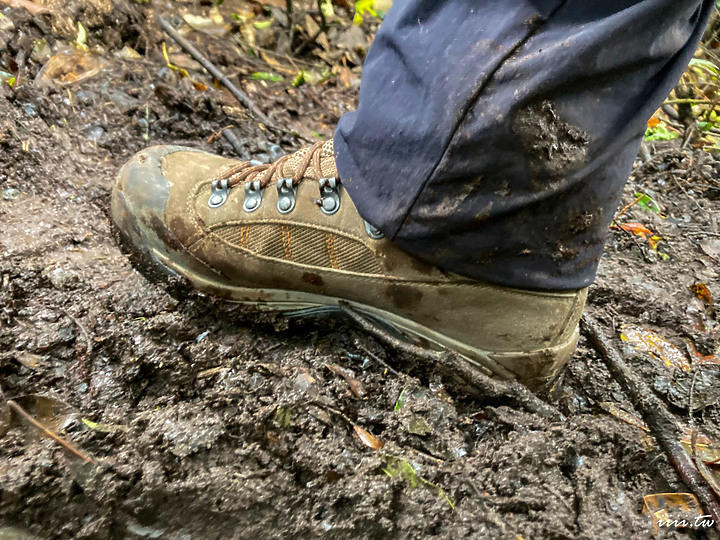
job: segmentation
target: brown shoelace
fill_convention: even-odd
[[[257,173],[265,172],[264,177],[260,184],[260,189],[264,189],[274,180],[278,180],[282,177],[282,168],[285,163],[294,156],[292,154],[287,154],[271,164],[251,165],[251,162],[243,162],[232,167],[215,178],[217,181],[227,180],[229,189],[244,182],[251,176]],[[311,162],[317,172],[321,170],[321,148],[325,142],[319,141],[310,146],[307,153],[299,164],[296,172],[292,177],[292,185],[295,186],[301,182],[311,164]]]

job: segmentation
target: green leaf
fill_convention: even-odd
[[[320,8],[323,14],[327,18],[334,17],[334,9],[332,4],[332,0],[320,0]]]
[[[411,464],[406,460],[400,457],[394,456],[386,453],[383,457],[385,465],[382,470],[386,474],[392,478],[400,476],[408,485],[412,489],[423,487],[429,490],[445,500],[452,510],[455,507],[454,503],[442,488],[420,476]]]
[[[651,128],[647,128],[645,135],[645,139],[649,141],[663,140],[664,141],[673,140],[678,138],[678,133],[673,131],[667,130],[669,129],[662,123],[656,126]]]
[[[11,87],[15,86],[16,81],[16,77],[10,73],[2,71],[0,71],[0,80],[1,82],[6,84]]]
[[[404,389],[403,389],[397,399],[394,407],[394,411],[396,412],[400,410],[401,410],[404,405]]]
[[[649,195],[638,192],[636,192],[634,197],[639,198],[637,204],[643,209],[657,214],[661,214],[661,210],[657,202],[651,197]]]
[[[719,74],[720,70],[717,65],[710,61],[704,59],[692,58],[687,66],[697,68],[700,70],[708,71],[711,75],[717,76]]]
[[[81,44],[85,44],[86,42],[86,32],[84,27],[79,20],[77,24],[78,30],[77,36],[76,39],[76,43]]]
[[[285,79],[280,75],[275,74],[267,72],[254,72],[250,77],[251,80],[262,80],[275,82],[279,82]]]
[[[362,24],[363,20],[363,15],[366,13],[370,14],[373,17],[377,17],[377,13],[373,10],[374,0],[357,0],[355,3],[355,14],[353,20],[353,24],[358,25]]]
[[[276,411],[274,416],[274,420],[277,425],[281,428],[286,428],[290,426],[291,422],[291,408],[287,407],[279,406]]]
[[[297,76],[293,79],[292,84],[292,86],[297,88],[298,87],[306,83],[306,73],[304,68],[301,68],[301,69]]]
[[[253,24],[255,28],[260,29],[264,29],[268,28],[273,25],[274,20],[272,19],[268,19],[270,20],[262,21],[255,21]]]

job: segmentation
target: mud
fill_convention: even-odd
[[[389,350],[342,318],[290,319],[249,313],[237,306],[178,289],[171,291],[145,280],[115,243],[108,220],[109,195],[117,168],[134,153],[151,144],[183,144],[231,156],[232,148],[216,132],[231,123],[252,155],[264,154],[268,134],[236,110],[238,106],[199,71],[190,74],[208,85],[203,93],[165,67],[160,44],[167,40],[152,21],[152,5],[117,1],[112,12],[102,10],[104,3],[71,3],[73,17],[87,17],[88,43],[112,66],[94,77],[67,87],[39,87],[32,82],[47,59],[33,54],[33,40],[23,36],[44,37],[52,47],[75,36],[48,15],[30,16],[23,10],[0,8],[16,25],[3,33],[2,71],[15,67],[22,76],[17,86],[0,85],[0,384],[8,399],[38,394],[66,402],[72,411],[58,418],[58,433],[101,464],[97,467],[67,455],[57,444],[26,425],[13,425],[0,440],[0,536],[19,530],[21,538],[402,538],[649,538],[653,524],[641,513],[644,494],[685,490],[664,455],[642,430],[608,414],[599,404],[609,401],[632,412],[631,404],[583,340],[567,370],[556,403],[568,420],[554,423],[496,402],[480,402],[446,392],[441,368],[431,372],[418,367],[412,357]],[[643,240],[613,229],[587,309],[617,338],[624,323],[653,329],[683,349],[688,339],[705,355],[717,351],[717,321],[687,287],[699,280],[718,296],[718,266],[710,242],[718,238],[720,160],[701,152],[666,147],[663,155],[629,182],[623,204],[633,202],[636,189],[655,195],[666,219],[633,205],[624,217],[643,223],[661,236],[665,260]],[[342,85],[292,88],[289,81],[264,86],[234,76],[267,115],[295,130],[331,136],[334,119],[353,104],[356,96]],[[627,360],[663,397],[681,425],[688,425],[688,377],[625,345]],[[720,441],[717,374],[708,367],[696,383],[694,421],[708,437]],[[258,71],[258,59],[237,55],[230,40],[189,34],[228,74]],[[146,56],[138,60],[120,60],[111,53],[128,44]],[[363,429],[385,445],[378,451],[353,426]],[[221,7],[227,18],[240,4],[228,0]],[[694,537],[693,531],[671,531],[666,537]],[[298,141],[273,139],[289,152]],[[201,14],[201,4],[177,4]],[[558,154],[558,171],[569,163]]]
[[[588,135],[581,129],[564,122],[559,118],[552,102],[547,100],[534,104],[517,111],[513,117],[512,130],[518,137],[527,154],[533,189],[540,191],[551,189],[555,183],[565,178],[568,174],[581,168],[587,161],[590,140]]]

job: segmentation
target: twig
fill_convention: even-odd
[[[62,313],[72,321],[80,330],[84,338],[86,344],[86,348],[85,353],[87,357],[91,357],[93,350],[93,341],[90,334],[79,320],[64,309],[61,308]]]
[[[286,131],[274,125],[271,121],[255,104],[247,95],[239,89],[211,62],[206,58],[166,20],[162,17],[158,15],[156,20],[162,29],[224,86],[234,95],[239,102],[245,106],[254,118],[263,124],[268,128],[277,132],[286,132]]]
[[[222,131],[223,137],[230,143],[233,148],[240,159],[247,162],[250,158],[245,148],[240,140],[231,128],[227,128]]]
[[[74,455],[86,462],[91,463],[96,466],[99,465],[94,459],[86,455],[76,448],[70,443],[66,441],[44,426],[29,414],[19,405],[14,400],[8,400],[6,403],[10,408],[24,420],[29,423],[44,434],[46,436],[52,439]]]
[[[288,28],[287,27],[289,43],[289,47],[292,47],[292,43],[294,38],[294,30],[293,11],[293,7],[292,0],[286,0],[286,12]]]
[[[698,201],[688,193],[686,189],[682,186],[678,179],[673,175],[672,178],[675,183],[678,187],[694,204],[700,211],[704,213],[706,212],[704,208],[703,207],[699,205]]]
[[[681,99],[675,99],[667,100],[663,103],[668,104],[683,104],[704,105],[718,105],[717,101],[711,100],[701,100],[690,98],[685,98]]]
[[[652,156],[645,140],[641,140],[640,148],[639,153],[642,159],[643,163],[651,160]]]
[[[297,56],[307,48],[310,44],[315,43],[318,38],[324,31],[321,27],[315,33],[313,36],[310,36],[306,39],[297,47],[291,52],[292,56]]]
[[[618,211],[613,219],[613,221],[617,221],[618,218],[626,213],[629,209],[640,201],[646,195],[642,195],[638,196],[635,200],[625,206]]]
[[[399,339],[389,333],[352,307],[346,301],[339,301],[339,306],[341,310],[364,330],[397,350],[407,353],[421,361],[428,368],[434,370],[441,366],[442,371],[455,386],[477,399],[492,399],[505,398],[528,411],[547,419],[564,421],[565,417],[554,407],[543,401],[531,392],[527,387],[516,381],[500,381],[491,378],[472,366],[465,360],[450,352],[440,353],[419,347]]]
[[[674,419],[662,402],[648,385],[634,374],[611,343],[603,333],[599,325],[591,316],[584,314],[581,320],[581,327],[591,346],[598,352],[611,374],[620,384],[650,429],[652,434],[660,443],[679,474],[682,480],[716,522],[720,522],[720,501],[703,479],[691,458],[680,443],[680,434]]]
[[[362,343],[356,342],[355,345],[373,359],[394,374],[400,376],[404,375],[395,369],[375,354],[371,352],[368,348],[363,345]]]

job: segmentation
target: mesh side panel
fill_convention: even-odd
[[[282,259],[286,259],[285,234],[282,227],[278,225],[265,224],[249,226],[249,234],[248,249],[252,252],[268,257]]]
[[[294,225],[255,224],[247,226],[230,226],[217,230],[216,234],[225,241],[233,245],[263,256],[278,259],[289,260],[306,265],[324,268],[332,268],[359,273],[380,274],[381,268],[372,251],[358,241],[312,228]]]
[[[330,262],[324,240],[324,233],[313,228],[298,226],[289,226],[293,259],[294,261],[303,264],[321,267],[331,267]]]
[[[361,242],[355,241],[345,237],[335,236],[335,250],[338,263],[340,269],[354,272],[372,274],[377,274],[381,273],[380,265],[373,252],[364,246]]]

